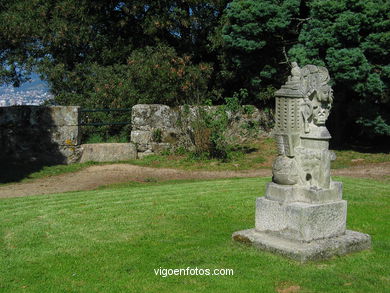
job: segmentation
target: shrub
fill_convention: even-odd
[[[152,135],[152,139],[154,142],[161,143],[162,141],[162,133],[161,129],[155,129],[154,131],[153,129]]]

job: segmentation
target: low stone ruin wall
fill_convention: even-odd
[[[219,106],[182,106],[174,108],[165,105],[153,104],[137,104],[132,109],[132,123],[131,142],[136,145],[138,156],[141,157],[148,154],[160,152],[166,149],[173,149],[182,146],[190,150],[194,148],[195,139],[194,128],[194,124],[199,117],[199,110],[204,111],[212,115],[215,113]],[[234,113],[230,112],[226,112],[229,120],[229,126],[223,135],[231,142],[236,143],[240,143],[269,134],[269,127],[273,120],[270,113],[261,111],[254,107],[249,106],[250,111],[241,111]]]
[[[48,107],[38,106],[14,106],[10,107],[0,107],[0,161],[17,161],[28,162],[43,161],[53,163],[68,163],[78,161],[80,153],[79,111],[79,107],[73,106],[52,106]]]
[[[0,162],[12,161],[27,162],[68,163],[83,161],[112,161],[139,158],[145,155],[174,149],[180,147],[184,147],[189,150],[194,149],[195,143],[194,123],[199,119],[199,112],[203,111],[213,115],[219,106],[182,106],[174,108],[163,105],[155,105],[139,104],[132,108],[132,121],[131,142],[126,144],[80,145],[79,106],[22,106],[0,107]],[[226,112],[229,120],[229,126],[224,134],[230,143],[242,143],[268,133],[269,124],[272,119],[269,114],[253,107],[247,113],[240,111],[236,113]]]

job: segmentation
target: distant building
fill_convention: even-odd
[[[21,91],[17,91],[12,87],[6,87],[1,91],[0,96],[0,107],[19,105],[40,105],[51,98],[53,98],[51,94],[41,89],[37,89]]]

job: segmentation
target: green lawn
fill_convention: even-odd
[[[370,234],[373,239],[373,249],[343,257],[339,257],[319,263],[302,264],[231,241],[231,232],[253,227],[255,198],[263,194],[268,178],[252,178],[205,181],[152,183],[145,186],[134,185],[109,187],[98,190],[67,193],[54,195],[4,199],[0,199],[0,292],[273,292],[289,288],[288,292],[334,292],[386,292],[390,286],[390,183],[365,179],[341,178],[344,183],[344,198],[348,200],[348,228]],[[234,276],[172,276],[164,278],[155,274],[153,269],[166,268],[225,268],[234,270]]]
[[[235,171],[240,170],[246,170],[264,168],[270,169],[277,154],[275,140],[271,138],[263,138],[256,142],[244,146],[231,152],[230,160],[225,162],[217,159],[200,159],[195,158],[189,154],[175,154],[153,155],[147,156],[141,159],[117,162],[112,162],[100,163],[94,162],[78,163],[67,165],[40,166],[12,162],[0,170],[0,184],[24,181],[24,182],[46,177],[58,175],[66,173],[72,173],[93,165],[100,165],[116,163],[130,164],[149,167],[160,168],[172,168],[188,170],[216,171],[229,170]],[[390,161],[390,152],[361,152],[350,150],[339,150],[335,151],[337,158],[331,165],[332,169],[364,165],[368,164],[386,162]]]

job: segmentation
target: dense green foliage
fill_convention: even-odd
[[[5,292],[215,292],[292,292],[291,287],[299,288],[303,292],[387,292],[390,266],[389,262],[389,223],[386,219],[390,208],[389,183],[363,179],[343,178],[345,197],[348,201],[348,228],[370,234],[373,242],[373,249],[318,263],[301,264],[271,253],[263,252],[231,240],[232,232],[253,227],[255,198],[264,193],[266,184],[271,178],[246,178],[238,179],[172,183],[132,183],[99,190],[5,199],[0,199],[0,291]],[[185,268],[234,269],[234,276],[156,276],[153,269],[166,268]]]
[[[225,5],[225,1],[156,1],[123,1],[29,0],[7,1],[0,1],[0,36],[5,42],[1,44],[0,59],[2,66],[0,77],[2,82],[13,82],[18,85],[32,68],[36,70],[48,82],[59,103],[76,103],[84,106],[93,105],[117,106],[120,102],[122,107],[134,103],[134,97],[141,91],[143,96],[136,98],[136,102],[157,102],[174,104],[187,98],[193,87],[199,92],[197,84],[193,85],[185,84],[188,79],[197,81],[200,76],[194,77],[196,69],[191,66],[190,59],[193,58],[198,66],[208,71],[209,65],[201,65],[214,59],[207,43],[208,38],[212,35]],[[185,69],[185,73],[170,80],[177,69]],[[177,91],[178,87],[187,92],[183,97]],[[182,61],[184,64],[175,64],[169,69],[169,64]],[[137,75],[129,79],[135,72]],[[207,77],[203,83],[209,82]],[[99,85],[101,91],[97,92]]]
[[[18,0],[0,0],[0,82],[18,85],[28,77],[30,71],[38,72],[49,84],[57,104],[76,104],[86,107],[122,108],[130,107],[136,103],[161,103],[170,105],[203,103],[207,99],[218,105],[244,88],[247,94],[240,96],[240,103],[271,107],[273,102],[273,92],[285,81],[291,61],[298,61],[301,66],[311,63],[327,66],[334,83],[336,103],[330,121],[335,137],[346,139],[347,133],[352,138],[360,135],[381,136],[390,136],[390,106],[389,90],[390,78],[389,51],[390,37],[389,2],[385,0],[241,0],[137,1]]]
[[[130,107],[137,103],[183,104],[189,101],[200,99],[205,95],[207,88],[207,82],[211,68],[206,64],[191,65],[190,56],[179,57],[171,47],[147,47],[134,51],[130,54],[125,64],[117,64],[104,66],[93,63],[88,66],[82,64],[69,74],[65,81],[61,80],[57,86],[62,90],[58,92],[56,101],[62,104],[75,103],[86,107],[109,108],[119,108]],[[71,92],[70,88],[81,89],[81,93]],[[80,76],[85,76],[81,80]]]
[[[228,72],[230,72],[230,78],[234,80],[234,84],[238,84],[242,87],[247,89],[251,93],[247,102],[258,104],[262,104],[263,101],[271,98],[273,89],[283,83],[288,69],[287,63],[286,48],[297,35],[296,26],[299,13],[299,0],[266,1],[240,0],[238,1],[232,1],[225,12],[223,21],[222,36],[224,41],[222,49],[224,53],[223,64]]]
[[[301,64],[311,63],[328,67],[334,82],[334,88],[336,95],[336,109],[333,121],[339,129],[339,134],[344,134],[344,128],[351,125],[351,120],[358,122],[365,134],[390,135],[390,21],[389,17],[390,1],[370,0],[365,1],[347,0],[340,1],[328,0],[324,1],[314,0],[307,3],[310,12],[303,26],[298,39],[299,43],[294,45],[288,53]]]
[[[390,55],[390,21],[388,15],[390,5],[389,1],[318,0],[304,1],[286,0],[277,2],[273,1],[234,0],[226,10],[223,34],[225,42],[226,62],[238,76],[237,81],[250,90],[250,100],[255,101],[262,92],[270,86],[277,86],[286,79],[279,76],[286,73],[286,64],[296,60],[300,65],[313,64],[325,66],[329,69],[334,85],[336,102],[331,119],[331,125],[338,141],[345,140],[347,135],[355,136],[361,134],[373,136],[378,135],[390,135],[390,81],[389,77]]]

